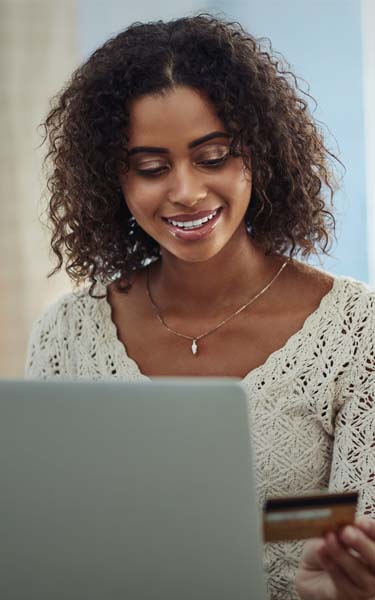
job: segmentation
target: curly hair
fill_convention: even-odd
[[[90,294],[97,281],[108,282],[118,278],[126,283],[124,290],[129,288],[131,274],[161,254],[158,243],[139,227],[129,212],[119,184],[119,171],[128,168],[127,135],[130,102],[145,95],[166,91],[177,86],[188,86],[204,93],[212,103],[233,141],[232,146],[248,166],[250,155],[253,185],[251,199],[245,218],[251,236],[268,254],[277,253],[306,256],[321,251],[327,254],[335,224],[331,209],[335,183],[331,162],[334,156],[326,147],[318,125],[314,122],[296,79],[284,62],[236,23],[230,23],[205,14],[165,22],[135,23],[97,49],[87,61],[75,71],[65,89],[53,99],[51,109],[44,123],[44,133],[49,145],[46,161],[52,167],[47,176],[47,187],[50,193],[48,216],[52,232],[51,246],[58,263],[51,275],[64,265],[68,275],[77,282],[88,279],[92,283]]]

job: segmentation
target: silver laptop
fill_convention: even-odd
[[[238,383],[225,380],[174,380],[139,383],[0,382],[0,600],[262,600],[266,598],[263,577],[259,516],[256,506],[245,394]]]

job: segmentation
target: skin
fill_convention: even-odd
[[[375,554],[374,550],[375,540],[375,521],[369,518],[361,517],[354,525],[343,528],[338,534],[328,533],[323,540],[319,539],[309,540],[305,545],[300,565],[296,579],[296,586],[302,600],[375,600]]]
[[[161,260],[148,268],[152,295],[168,325],[178,331],[194,337],[212,328],[260,291],[274,276],[286,258],[278,256],[268,256],[252,242],[245,228],[244,217],[251,197],[252,175],[243,165],[242,158],[228,155],[230,142],[215,109],[203,95],[189,88],[181,87],[163,94],[143,96],[130,106],[129,149],[131,156],[129,170],[119,176],[126,204],[139,225],[161,245]],[[189,341],[171,334],[158,320],[146,291],[146,270],[136,274],[130,292],[125,295],[117,293],[113,285],[109,287],[108,298],[118,336],[143,373],[150,376],[168,375],[221,376],[243,377],[264,363],[271,354],[281,348],[302,327],[305,320],[318,307],[323,296],[331,290],[331,276],[292,260],[267,292],[245,311],[199,343],[198,357],[191,354]],[[348,529],[343,530],[338,537],[332,534],[325,539],[307,541],[296,581],[301,597],[306,600],[350,600],[374,597],[375,549],[375,527],[372,520],[364,519],[351,528],[357,533],[357,541],[349,540]],[[164,218],[221,208],[216,225],[208,236],[194,241],[182,239],[171,230]],[[215,132],[221,134],[204,142],[200,140]],[[160,149],[137,151],[143,147]]]

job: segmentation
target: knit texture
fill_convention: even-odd
[[[335,278],[332,289],[322,300],[319,308],[309,316],[300,330],[289,339],[283,348],[271,354],[264,364],[249,373],[242,382],[248,396],[248,403],[256,461],[256,480],[259,505],[268,497],[305,493],[328,487],[333,491],[356,490],[360,492],[359,513],[375,516],[375,295],[363,284],[348,278]],[[148,379],[126,353],[124,346],[118,339],[115,325],[111,319],[111,309],[106,299],[92,299],[85,290],[66,295],[48,310],[34,325],[30,340],[26,369],[26,377],[42,379],[54,377],[138,381]],[[294,578],[304,542],[267,544],[263,553],[270,600],[294,600],[299,598],[294,587]]]

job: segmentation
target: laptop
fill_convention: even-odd
[[[0,381],[0,599],[6,600],[265,600],[259,515],[256,504],[246,396],[239,383],[233,380],[199,379],[149,380],[142,383],[117,383]]]

